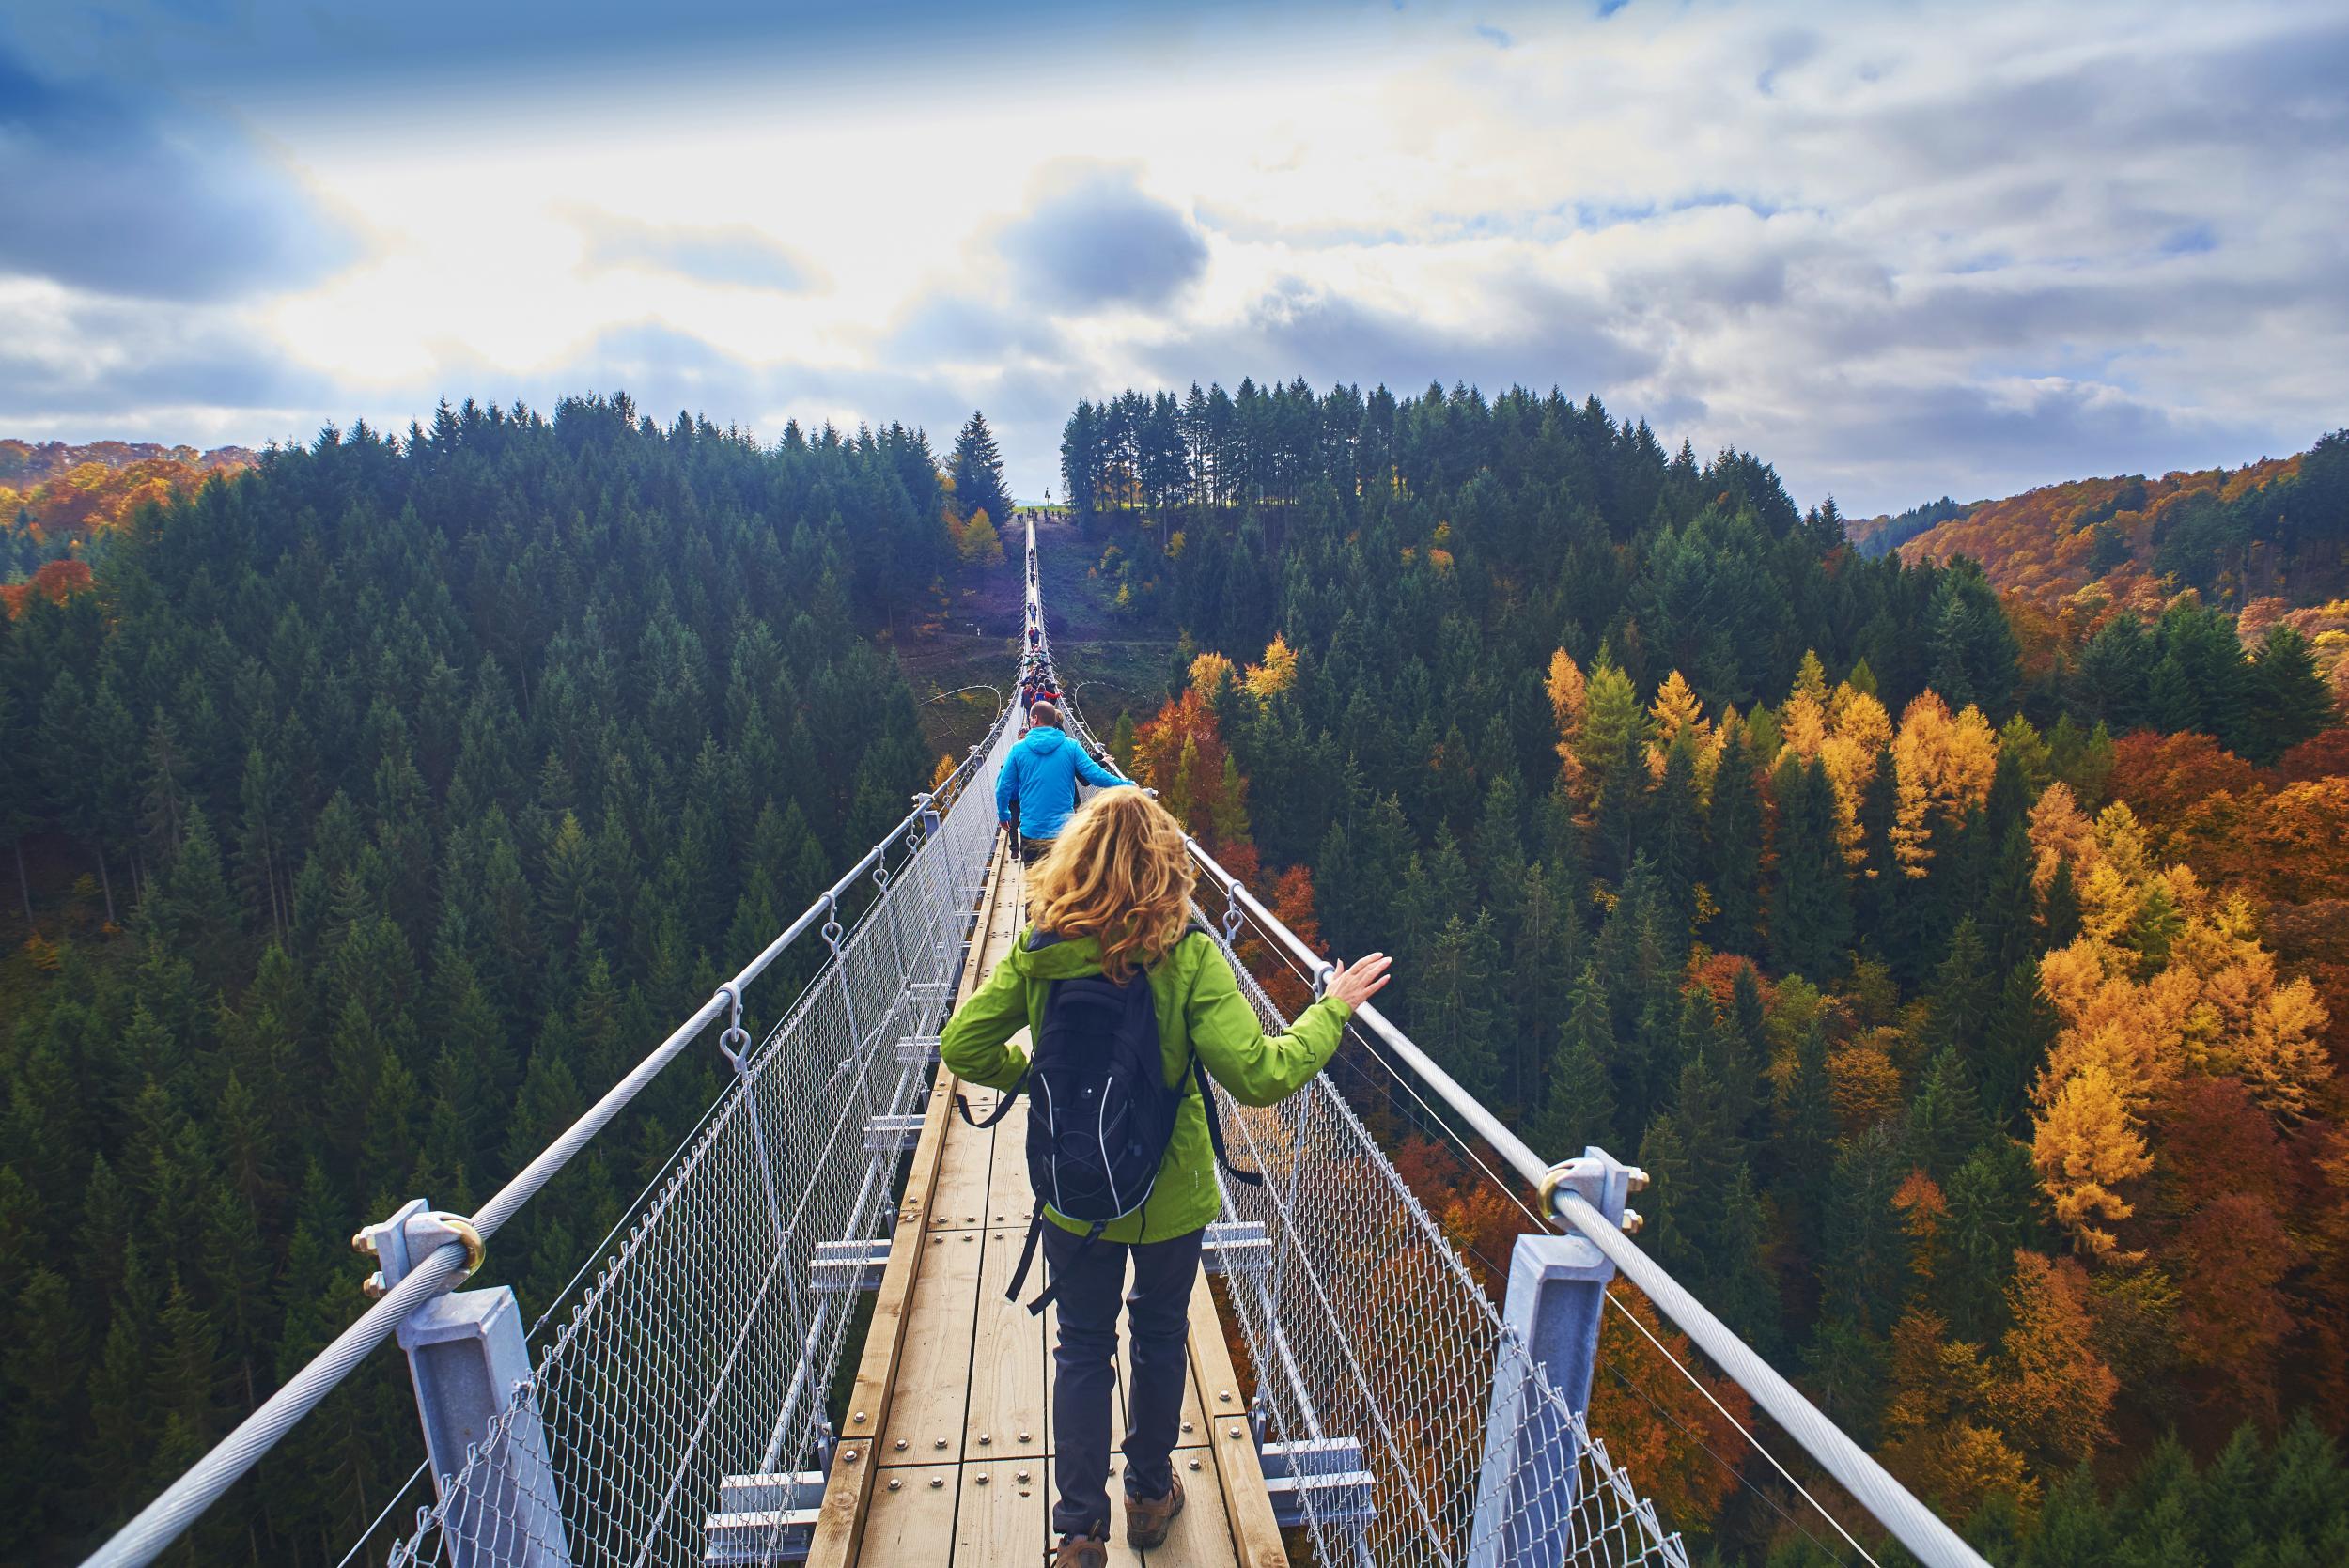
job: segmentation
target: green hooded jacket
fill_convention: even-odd
[[[1122,1243],[1153,1242],[1188,1234],[1216,1219],[1221,1209],[1204,1107],[1189,1065],[1194,1049],[1211,1078],[1243,1105],[1271,1106],[1309,1082],[1333,1056],[1351,1008],[1336,999],[1322,998],[1299,1015],[1289,1033],[1267,1035],[1221,951],[1207,935],[1193,931],[1146,973],[1152,989],[1167,1085],[1183,1087],[1184,1095],[1153,1192],[1140,1210],[1108,1225],[1103,1238]],[[978,990],[957,1010],[943,1030],[941,1050],[946,1068],[966,1081],[1005,1091],[1018,1083],[1027,1065],[1027,1053],[1009,1042],[1021,1029],[1039,1030],[1050,981],[1102,973],[1097,941],[1084,937],[1031,949],[1032,925]],[[1072,1232],[1087,1229],[1045,1206],[1046,1216]]]

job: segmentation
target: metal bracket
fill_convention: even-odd
[[[730,1476],[721,1482],[719,1512],[705,1516],[705,1568],[804,1561],[808,1555],[826,1482],[824,1470]]]
[[[902,1036],[896,1042],[896,1061],[904,1065],[927,1066],[937,1062],[941,1037],[935,1033]]]
[[[1202,1255],[1203,1269],[1206,1274],[1260,1278],[1268,1274],[1272,1264],[1273,1248],[1263,1222],[1218,1221],[1206,1226]]]
[[[1649,1181],[1645,1171],[1622,1164],[1597,1146],[1587,1146],[1582,1156],[1555,1164],[1546,1172],[1540,1188],[1541,1208],[1546,1216],[1558,1217],[1557,1196],[1562,1190],[1573,1192],[1612,1222],[1629,1233],[1639,1229],[1636,1212],[1626,1209],[1628,1195],[1644,1189]]]
[[[810,1287],[815,1296],[841,1295],[878,1290],[891,1250],[890,1240],[877,1239],[818,1242],[810,1269]]]
[[[1496,1348],[1470,1559],[1470,1568],[1493,1568],[1501,1562],[1547,1565],[1566,1562],[1573,1545],[1553,1529],[1561,1505],[1556,1498],[1530,1498],[1523,1495],[1529,1454],[1549,1453],[1570,1499],[1584,1435],[1579,1420],[1588,1408],[1607,1287],[1616,1268],[1585,1235],[1571,1233],[1518,1235],[1514,1245],[1503,1316],[1505,1331]],[[1626,1196],[1646,1184],[1645,1174],[1592,1145],[1581,1156],[1550,1167],[1540,1187],[1544,1213],[1556,1216],[1560,1192],[1573,1191],[1611,1224],[1635,1229],[1638,1216],[1625,1207]],[[1537,1392],[1534,1383],[1546,1385],[1555,1400]]]
[[[926,1117],[920,1113],[877,1115],[866,1122],[863,1138],[863,1150],[873,1154],[897,1155],[911,1151],[918,1141]]]
[[[1363,1527],[1376,1517],[1376,1476],[1364,1466],[1361,1442],[1352,1436],[1260,1444],[1259,1456],[1277,1523],[1284,1529],[1301,1527],[1311,1520],[1321,1524]]]

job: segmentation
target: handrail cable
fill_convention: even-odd
[[[365,1359],[412,1311],[443,1293],[465,1272],[466,1250],[452,1240],[414,1261],[405,1276],[86,1560],[84,1568],[142,1568],[164,1550]],[[974,774],[985,747],[974,747],[945,780],[916,798],[916,805],[782,933],[470,1217],[483,1240],[494,1234],[710,1023],[730,1013],[732,1001],[792,943],[837,909],[839,900],[885,858],[889,847],[951,794],[959,794]]]
[[[1876,1559],[1757,1440],[1750,1430],[1699,1380],[1610,1289],[1605,1293],[1607,1301],[1644,1337],[1757,1452],[1761,1452],[1797,1493],[1802,1496],[1873,1568],[1880,1568]]]
[[[373,1519],[359,1534],[335,1568],[347,1568],[418,1481],[428,1473],[430,1462],[428,1458],[421,1462]]]

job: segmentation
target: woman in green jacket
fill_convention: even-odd
[[[1081,1248],[1086,1227],[1044,1207],[1043,1250],[1059,1295],[1052,1412],[1057,1449],[1053,1528],[1062,1537],[1053,1568],[1100,1568],[1108,1561],[1110,1419],[1119,1301],[1131,1256],[1130,1316],[1132,1343],[1125,1479],[1128,1543],[1143,1549],[1160,1545],[1184,1499],[1172,1466],[1185,1381],[1188,1312],[1206,1225],[1221,1212],[1205,1108],[1190,1067],[1193,1055],[1236,1101],[1268,1107],[1306,1084],[1330,1059],[1352,1010],[1385,986],[1390,960],[1376,953],[1332,972],[1325,992],[1283,1034],[1267,1035],[1219,946],[1204,932],[1186,932],[1194,877],[1179,823],[1143,790],[1120,787],[1098,793],[1070,818],[1028,886],[1034,924],[942,1032],[941,1059],[960,1079],[1007,1091],[1020,1081],[1028,1061],[1012,1037],[1040,1028],[1052,981],[1096,975],[1150,986],[1166,1085],[1185,1091],[1154,1189],[1139,1212],[1111,1223],[1091,1249]]]

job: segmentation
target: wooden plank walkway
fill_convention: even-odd
[[[953,1094],[962,1092],[981,1117],[998,1103],[995,1091],[963,1085],[940,1066],[808,1560],[816,1568],[879,1568],[908,1563],[1037,1568],[1049,1559],[1052,1439],[1048,1387],[1052,1311],[1040,1320],[1003,1296],[1033,1211],[1024,1162],[1025,1100],[993,1129],[972,1128],[953,1113]],[[1205,1276],[1192,1293],[1190,1379],[1176,1467],[1189,1499],[1166,1545],[1144,1554],[1124,1545],[1122,1508],[1113,1521],[1110,1561],[1118,1568],[1281,1568],[1287,1563]],[[1024,924],[1022,868],[999,843],[957,1001],[966,999],[1010,948]],[[1121,1458],[1112,1453],[1112,1495],[1119,1495]],[[1042,1288],[1039,1263],[1025,1294]]]

